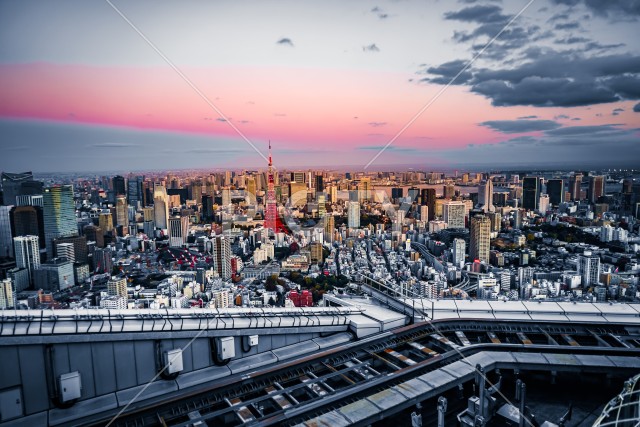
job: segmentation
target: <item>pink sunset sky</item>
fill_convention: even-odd
[[[13,14],[17,21],[1,32],[20,38],[19,23],[42,23],[38,40],[16,42],[23,47],[0,49],[0,125],[8,129],[0,143],[23,169],[71,170],[70,165],[39,165],[44,159],[32,158],[33,167],[21,160],[26,150],[37,142],[56,152],[69,150],[70,158],[84,158],[76,152],[96,146],[106,158],[123,146],[133,153],[153,151],[177,154],[181,161],[170,155],[155,158],[152,164],[126,162],[126,168],[227,166],[231,165],[259,166],[264,162],[238,133],[240,132],[263,152],[268,139],[273,140],[275,157],[285,165],[331,166],[343,164],[363,166],[439,92],[450,76],[440,70],[451,62],[454,75],[472,55],[457,33],[482,27],[482,6],[471,11],[481,16],[469,18],[464,5],[434,3],[434,11],[420,19],[421,4],[326,4],[331,13],[344,12],[328,39],[319,43],[320,32],[332,31],[316,24],[301,25],[312,20],[301,5],[289,4],[288,12],[296,19],[285,19],[267,7],[265,12],[281,30],[250,26],[259,16],[242,16],[242,10],[225,2],[215,15],[222,27],[224,14],[244,22],[248,33],[241,32],[237,40],[231,35],[237,27],[211,29],[197,19],[203,4],[161,5],[155,15],[142,13],[140,4],[128,11],[126,3],[115,3],[126,15],[223,115],[219,114],[110,7],[99,11],[83,6],[78,15],[97,20],[94,32],[84,23],[89,39],[79,41],[73,31],[53,34],[50,18],[25,6],[1,3],[0,22]],[[598,93],[576,96],[570,84],[579,79],[569,76],[524,75],[514,80],[504,72],[535,70],[536,60],[544,61],[544,55],[534,57],[524,44],[498,58],[481,57],[431,104],[376,161],[381,164],[418,163],[445,165],[508,160],[512,155],[526,155],[533,145],[566,144],[566,153],[572,151],[570,135],[589,134],[581,142],[602,135],[602,143],[619,141],[623,149],[639,150],[632,142],[637,137],[639,94],[621,87],[613,73],[588,76],[604,86]],[[519,85],[537,78],[536,83],[568,79],[559,89],[568,91],[565,99],[552,91],[541,101],[536,92],[515,92]],[[546,11],[539,7],[523,13],[522,28],[538,27],[566,9],[550,2]],[[626,49],[624,42],[607,50],[567,52],[586,64],[612,59]],[[547,46],[550,57],[559,52],[557,40],[567,35],[547,24],[552,35],[541,39],[536,46]],[[590,38],[606,30],[607,20],[594,14]],[[436,26],[429,40],[421,42],[413,34],[428,23]],[[640,70],[634,55],[629,55],[628,69],[618,74],[635,78]],[[489,91],[502,78],[513,92]],[[222,154],[203,163],[202,154],[208,150]],[[209,37],[219,50],[202,43],[198,36]],[[505,17],[517,10],[491,9]],[[481,77],[485,74],[502,72],[506,77]],[[167,135],[154,144],[153,136],[163,132]],[[578,5],[576,10],[588,14],[588,7]],[[38,141],[29,126],[38,126]],[[91,129],[95,129],[96,141],[91,140]],[[103,139],[98,135],[117,130]],[[205,25],[201,32],[191,26]],[[188,148],[180,155],[181,144]]]

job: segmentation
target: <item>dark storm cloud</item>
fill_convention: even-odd
[[[635,112],[639,112],[640,114],[640,103],[634,105],[633,110]]]
[[[503,120],[487,121],[479,123],[479,125],[490,128],[497,131],[508,134],[515,133],[525,133],[537,131],[543,131],[556,129],[562,126],[558,123],[551,120],[535,120],[527,119],[525,120]]]
[[[486,23],[493,23],[497,22],[501,23],[505,23],[509,20],[509,16],[502,14],[502,8],[494,5],[475,5],[467,7],[455,12],[448,12],[443,16],[448,20],[456,20],[465,22]]]
[[[363,51],[375,52],[379,52],[380,50],[375,43],[367,46],[363,46]]]
[[[285,45],[293,47],[294,45],[291,39],[287,38],[280,38],[276,43],[281,45]]]
[[[469,73],[462,82],[471,86],[471,91],[483,95],[491,100],[494,106],[504,106],[521,105],[570,107],[612,102],[628,99],[640,99],[640,56],[622,55],[618,54],[587,57],[580,53],[560,52],[551,49],[543,50],[532,49],[525,52],[525,62],[514,66],[491,69],[486,68],[468,69]],[[450,71],[450,62],[440,66],[427,68],[419,73],[428,75],[421,80],[441,84]]]
[[[456,76],[465,66],[468,62],[461,60],[455,60],[440,65],[436,67],[431,67],[427,68],[426,73],[435,76],[423,79],[421,80],[439,84],[448,84],[454,76]],[[472,72],[466,71],[459,75],[453,83],[454,84],[463,84],[469,81],[472,77]]]
[[[619,18],[636,18],[640,16],[640,0],[552,0],[553,3],[561,5],[574,6],[581,4],[585,6],[596,15],[604,17]]]

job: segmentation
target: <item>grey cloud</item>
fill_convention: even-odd
[[[615,116],[619,115],[620,112],[624,112],[624,109],[620,108],[617,108],[612,111],[612,115]]]
[[[124,148],[135,147],[138,145],[136,144],[129,143],[111,142],[106,142],[104,143],[99,143],[91,144],[90,147],[97,148]]]
[[[530,49],[525,52],[525,62],[505,68],[471,68],[461,82],[471,86],[471,91],[491,99],[493,106],[530,105],[543,107],[548,106],[570,107],[612,102],[628,99],[640,99],[640,56],[617,54],[587,57],[579,53],[561,52],[550,49]],[[418,72],[428,75],[421,80],[442,84],[443,78],[456,62],[450,62]],[[460,59],[457,64],[463,63]]]
[[[281,45],[285,45],[293,47],[294,45],[291,39],[287,38],[280,38],[276,43]]]
[[[367,124],[373,127],[381,127],[387,125],[387,122],[379,122],[373,121],[375,122],[370,122]]]
[[[227,120],[221,117],[217,118],[216,117],[216,121],[221,122],[227,122]]]
[[[556,4],[564,5],[573,7],[579,4],[583,4],[596,15],[609,18],[624,18],[628,19],[640,16],[640,0],[608,0],[604,1],[598,0],[551,0]]]
[[[605,133],[610,134],[628,134],[628,130],[620,128],[621,124],[607,124],[603,125],[579,126],[565,127],[547,131],[546,134],[550,136],[580,136],[580,137],[598,134],[601,136]]]
[[[559,39],[555,40],[555,43],[560,44],[570,44],[585,43],[590,42],[590,39],[584,37],[576,36],[572,36],[567,38]]]
[[[425,72],[436,77],[427,77],[420,80],[438,84],[449,84],[455,75],[460,74],[452,84],[463,84],[467,82],[472,78],[472,74],[470,71],[460,72],[466,65],[468,61],[458,60],[454,60],[440,65],[436,67],[429,67]]]
[[[568,22],[566,23],[558,23],[553,27],[557,30],[571,30],[576,29],[580,27],[580,24],[577,22]]]
[[[506,23],[510,16],[502,14],[502,8],[494,5],[475,5],[467,7],[455,12],[448,12],[444,14],[445,19],[450,20],[456,20],[465,22],[486,23]]]
[[[363,46],[363,51],[375,52],[379,52],[380,50],[375,43],[367,46]]]
[[[549,120],[495,120],[493,121],[487,121],[479,123],[479,125],[487,127],[500,132],[509,134],[512,133],[525,133],[529,132],[550,130],[559,128],[561,125],[555,121]]]
[[[518,120],[529,119],[536,119],[539,117],[535,115],[528,115],[530,116],[526,116],[518,117]]]
[[[640,103],[636,104],[635,104],[633,108],[633,111],[636,112],[640,112]]]
[[[554,119],[558,120],[559,119],[567,119],[571,118],[569,116],[564,114],[562,114],[554,116]]]
[[[570,119],[573,121],[581,121],[581,118],[575,117]]]

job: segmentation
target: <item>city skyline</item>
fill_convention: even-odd
[[[3,159],[0,169],[60,172],[187,169],[192,168],[266,167],[267,141],[272,139],[279,168],[332,166],[376,169],[398,166],[450,169],[480,166],[503,167],[620,167],[631,166],[640,153],[638,143],[640,53],[634,43],[640,11],[637,2],[609,2],[598,4],[577,0],[538,0],[531,2],[371,2],[306,4],[249,2],[181,3],[60,2],[31,4],[0,2],[0,35],[11,42],[0,47],[0,124]]]

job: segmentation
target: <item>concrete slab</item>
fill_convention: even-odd
[[[317,351],[319,348],[318,344],[311,340],[298,343],[276,349],[271,352],[278,358],[279,362],[280,361],[288,359],[305,354]]]
[[[278,359],[272,352],[268,351],[266,352],[231,361],[227,366],[231,371],[232,375],[238,373],[264,366],[268,364],[277,362]]]
[[[362,399],[357,401],[340,408],[337,411],[346,418],[352,423],[355,423],[362,420],[366,419],[375,413],[379,412],[378,408],[372,403],[364,399]]]
[[[44,426],[48,425],[47,416],[47,412],[45,411],[39,413],[5,422],[0,423],[0,427],[23,427]]]
[[[423,375],[417,378],[423,381],[430,385],[434,388],[437,388],[444,385],[449,383],[454,380],[453,376],[442,370],[436,370]]]
[[[625,368],[632,368],[636,369],[640,368],[640,358],[636,357],[618,356],[606,356],[616,367]]]
[[[541,353],[520,353],[512,352],[512,356],[516,359],[516,362],[522,364],[545,365],[547,364],[547,360],[543,356]]]
[[[147,386],[143,385],[131,388],[117,392],[116,394],[119,406],[122,406],[127,404],[133,400],[140,401],[161,395],[171,393],[178,390],[177,382],[173,381],[158,380],[151,383]]]
[[[433,387],[426,383],[416,378],[410,380],[397,385],[392,388],[408,398],[414,398],[430,391]]]
[[[55,408],[49,411],[49,425],[56,425],[64,423],[67,423],[79,418],[116,408],[118,404],[115,394],[114,393],[78,402],[70,408],[62,409]]]
[[[321,349],[331,347],[349,342],[352,338],[351,334],[344,332],[338,333],[327,337],[315,338],[313,340],[319,347]]]
[[[601,355],[574,355],[582,365],[587,366],[610,367],[614,367],[614,363],[605,356]]]
[[[367,397],[369,401],[382,410],[386,410],[403,402],[406,401],[406,397],[400,393],[392,389],[386,389]]]
[[[543,354],[550,364],[554,365],[573,366],[582,366],[578,359],[574,355],[568,354],[558,354],[553,353],[549,354]]]
[[[307,421],[302,424],[307,427],[348,427],[351,423],[346,418],[336,411],[333,411]]]
[[[466,361],[459,360],[453,363],[440,368],[443,371],[449,374],[456,379],[460,379],[475,372],[474,364],[471,364]]]
[[[213,366],[186,373],[180,374],[175,381],[180,389],[186,388],[218,379],[230,375],[231,373],[230,369],[226,366]]]

